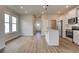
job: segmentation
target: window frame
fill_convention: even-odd
[[[6,34],[10,33],[10,19],[10,15],[6,13],[4,15],[4,33]],[[9,30],[7,33],[6,30],[5,24],[9,24],[8,28],[9,26],[8,30],[9,28]],[[8,20],[9,20],[8,22],[5,21],[6,19],[5,15],[8,15],[9,16]]]
[[[12,27],[11,25],[12,29],[11,32],[17,32],[17,25],[17,17],[14,16],[11,16],[11,23]],[[13,30],[13,24],[15,24],[16,25],[15,29],[16,28],[15,30],[16,30],[16,31],[14,31]],[[16,22],[14,23],[13,23],[12,19],[13,21],[13,17],[16,19]]]
[[[7,13],[4,13],[4,33],[7,34],[17,32],[17,22],[17,17],[15,16],[13,16]],[[6,23],[9,24],[9,29],[8,27],[9,31],[7,33],[5,29],[6,28],[5,25]],[[13,21],[12,17],[15,17],[16,21],[15,23],[13,23],[12,19]],[[14,31],[13,30],[13,24],[15,24],[16,26],[15,30],[16,30],[16,31]],[[8,15],[9,17],[10,18],[6,17],[5,15]],[[6,21],[6,18],[8,18],[9,21]]]

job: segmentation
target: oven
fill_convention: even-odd
[[[67,29],[66,32],[66,37],[72,38],[73,40],[73,30],[71,30]]]

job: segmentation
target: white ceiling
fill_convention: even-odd
[[[13,11],[14,11],[21,15],[26,14],[25,11],[27,11],[27,14],[41,14],[44,9],[42,5],[22,5],[23,7],[23,9],[19,8],[22,6],[20,5],[8,5],[7,7],[11,9],[13,9]],[[61,14],[62,14],[75,7],[77,7],[73,5],[68,8],[66,8],[66,5],[49,5],[47,8],[48,14],[57,15],[59,10]]]

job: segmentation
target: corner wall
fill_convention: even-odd
[[[20,33],[19,28],[20,30],[19,25],[19,15],[11,10],[4,6],[0,6],[0,49],[4,48],[5,46],[5,42],[12,39],[12,38],[16,38],[15,37],[20,35]],[[17,27],[17,32],[10,33],[6,34],[3,32],[5,32],[4,27],[4,14],[7,13],[9,14],[17,17],[17,22],[18,20]]]
[[[22,15],[21,17],[20,15],[20,19],[21,29],[21,34],[24,36],[33,36],[33,21],[32,17],[34,16],[30,15]]]

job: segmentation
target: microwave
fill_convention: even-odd
[[[75,18],[68,19],[68,24],[77,24],[78,22],[78,17],[73,17]]]

